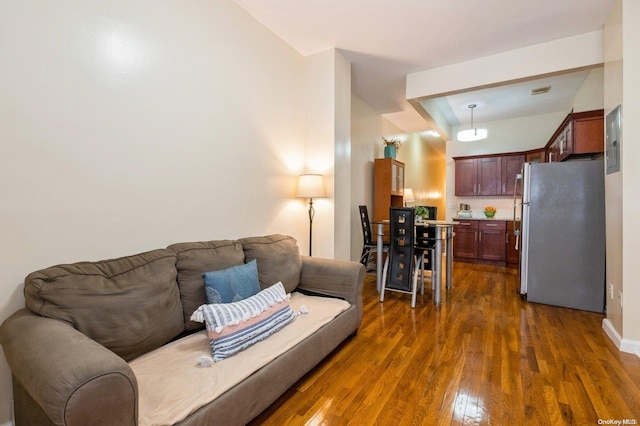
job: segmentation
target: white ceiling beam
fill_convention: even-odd
[[[596,31],[556,40],[450,65],[414,73],[406,75],[406,98],[411,101],[449,95],[475,89],[490,87],[582,69],[589,69],[603,64],[603,31]]]

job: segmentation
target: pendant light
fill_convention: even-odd
[[[471,129],[463,130],[458,132],[457,137],[458,141],[465,142],[475,141],[485,139],[487,138],[487,129],[481,128],[474,128],[473,121],[473,111],[475,107],[476,109],[477,104],[471,104],[467,106],[471,111]]]

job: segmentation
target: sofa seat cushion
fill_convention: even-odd
[[[171,250],[162,249],[109,260],[59,265],[31,273],[26,277],[24,293],[26,306],[38,315],[63,321],[125,359],[129,360],[161,346],[183,332],[182,305],[176,280],[175,255]]]
[[[280,355],[292,348],[350,307],[349,303],[340,299],[308,296],[297,293],[292,293],[290,304],[297,313],[304,305],[309,312],[301,315],[279,332],[234,356],[203,368],[198,368],[198,358],[212,356],[206,331],[201,331],[181,339],[140,357],[129,363],[137,379],[139,392],[139,426],[173,424],[185,419],[188,415],[210,402]]]

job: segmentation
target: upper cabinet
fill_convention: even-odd
[[[501,187],[501,178],[502,174],[501,169],[501,162],[499,157],[484,157],[477,159],[478,163],[478,182],[477,195],[485,196],[496,195],[500,195]]]
[[[562,123],[551,138],[546,147],[547,153],[547,158],[549,162],[563,161],[571,158],[596,156],[604,152],[604,110],[589,111],[569,114]]]
[[[528,151],[525,156],[525,162],[532,163],[539,163],[546,162],[546,152],[545,148],[541,148],[536,150],[530,151]]]
[[[404,179],[404,164],[394,159],[388,158],[382,158],[380,159],[375,159],[374,166],[374,221],[377,221],[389,219],[389,207],[403,207]]]
[[[510,196],[514,195],[514,190],[520,196],[520,186],[516,186],[517,175],[521,173],[523,164],[525,161],[525,154],[518,154],[516,155],[508,155],[501,157],[502,167],[502,188],[501,195],[506,195]]]
[[[478,169],[477,160],[475,159],[455,159],[455,196],[472,196],[477,195]]]
[[[512,155],[499,155],[468,157],[460,157],[454,158],[455,162],[455,196],[490,196],[513,195],[517,174],[520,172],[525,159],[525,154],[516,154]]]
[[[473,157],[475,158],[455,159],[455,179],[456,183],[455,190],[455,195],[460,196],[477,196],[500,195],[501,168],[501,164],[498,157]]]

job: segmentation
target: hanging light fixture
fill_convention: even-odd
[[[487,138],[487,129],[481,128],[474,128],[473,121],[473,111],[475,107],[476,109],[477,104],[471,104],[467,107],[471,109],[471,128],[466,130],[459,131],[457,135],[458,141],[467,142],[481,140]]]

